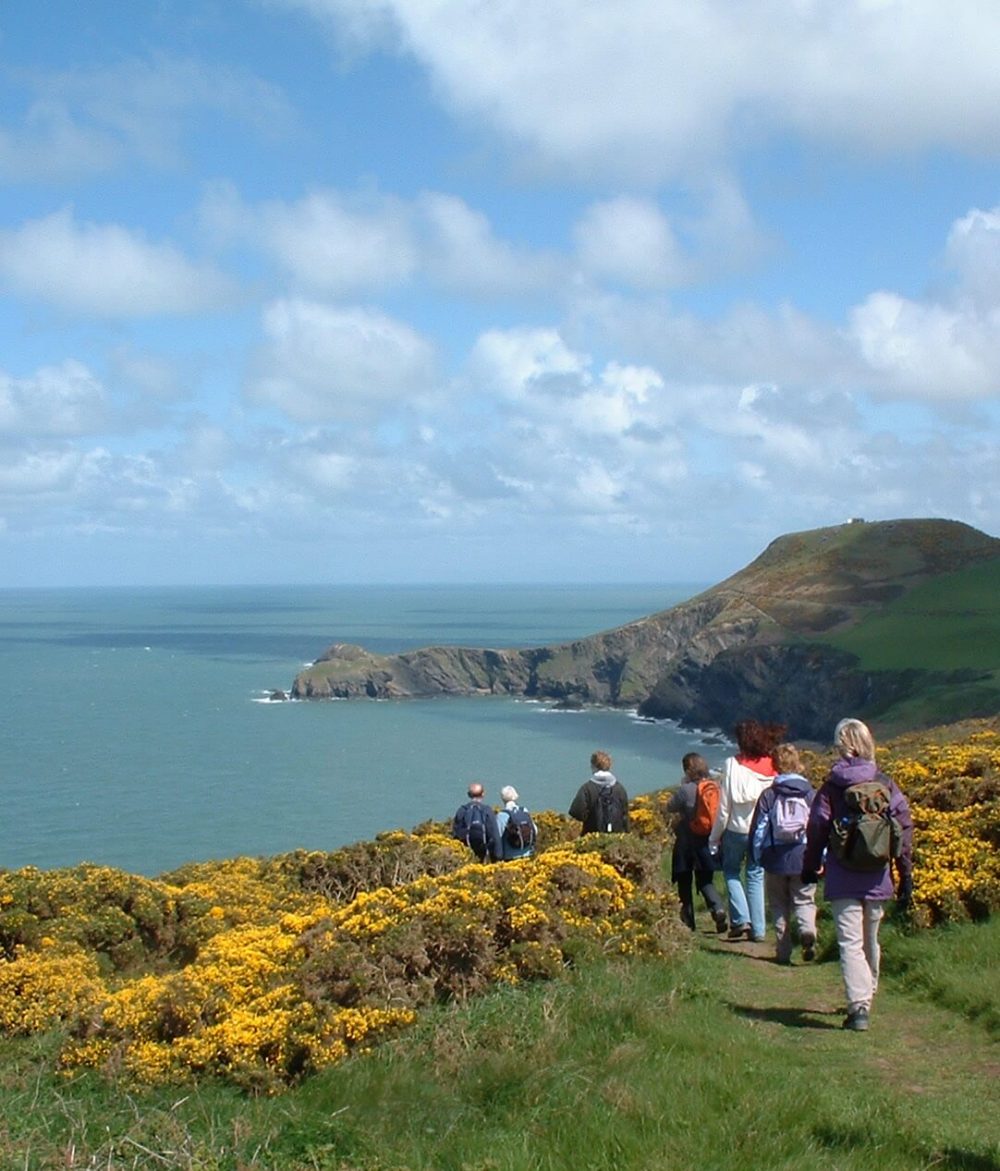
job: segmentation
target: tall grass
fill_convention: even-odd
[[[929,938],[926,932],[907,932],[896,929],[891,945],[884,952],[883,971],[896,978],[909,994],[927,999],[978,1023],[995,1038],[1000,1038],[1000,996],[998,990],[1000,967],[1000,920],[990,919],[980,923],[959,927],[943,925]]]

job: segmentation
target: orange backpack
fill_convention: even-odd
[[[717,781],[710,778],[702,778],[698,784],[694,811],[687,824],[692,833],[701,836],[706,836],[710,834],[720,804],[720,787]]]

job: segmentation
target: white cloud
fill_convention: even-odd
[[[424,243],[426,272],[431,283],[450,292],[479,297],[503,297],[547,288],[553,285],[564,267],[555,258],[538,254],[526,248],[519,248],[497,238],[486,216],[470,207],[457,196],[428,192],[418,200],[419,226]]]
[[[91,316],[131,318],[156,314],[186,314],[216,309],[235,301],[235,284],[211,266],[194,264],[170,244],[150,244],[139,235],[118,225],[78,224],[69,208],[0,233],[0,283],[19,296],[38,300],[68,312]]]
[[[952,224],[944,250],[944,262],[954,275],[953,283],[917,301],[886,289],[871,294],[849,314],[848,334],[874,375],[874,390],[891,396],[946,404],[1000,397],[1000,209],[973,209]]]
[[[633,360],[655,367],[669,383],[690,386],[696,395],[704,384],[742,385],[750,382],[803,385],[815,382],[825,386],[856,385],[862,366],[848,341],[833,328],[785,303],[771,310],[752,303],[736,303],[715,317],[679,310],[665,298],[634,298],[588,291],[569,306],[572,336],[586,337],[614,353],[629,354]]]
[[[202,204],[202,222],[221,243],[237,241],[267,253],[304,291],[340,298],[395,289],[419,281],[448,293],[480,298],[502,298],[552,287],[565,272],[565,262],[497,238],[487,217],[454,195],[428,191],[412,201],[371,193],[348,194],[332,190],[316,191],[293,203],[273,201],[255,207],[244,204],[230,184],[211,187]]]
[[[957,297],[968,297],[980,310],[1000,309],[1000,206],[988,210],[974,209],[953,224],[948,236],[945,253],[946,261],[958,278]]]
[[[922,304],[885,291],[872,294],[851,312],[850,331],[863,356],[885,390],[902,396],[944,401],[980,398],[1000,394],[1000,310],[985,314],[934,303]]]
[[[333,191],[315,192],[294,203],[272,201],[255,208],[244,205],[230,186],[214,186],[203,203],[202,216],[207,226],[221,237],[250,243],[272,257],[305,290],[339,297],[395,287],[410,280],[418,264],[408,209],[399,200],[373,195],[348,197]]]
[[[427,70],[444,101],[461,114],[475,116],[528,147],[553,166],[648,179],[698,174],[728,148],[749,149],[763,138],[791,131],[861,151],[906,151],[931,145],[995,154],[1000,137],[1000,71],[996,70],[995,46],[1000,40],[1000,8],[973,0],[942,6],[934,0],[812,0],[791,5],[782,0],[733,5],[726,0],[630,0],[581,6],[578,0],[508,0],[504,4],[429,3],[417,0],[286,0],[287,6],[312,12],[338,38],[375,37],[415,57]]]
[[[202,129],[213,115],[248,125],[265,136],[288,135],[295,126],[291,108],[282,91],[245,70],[193,59],[160,54],[118,60],[95,69],[74,69],[49,73],[21,71],[16,80],[37,95],[28,107],[23,124],[0,132],[0,173],[14,180],[83,178],[115,167],[130,157],[156,167],[178,168],[183,162],[182,136],[189,129]]]
[[[412,328],[375,310],[359,308],[343,309],[300,299],[275,302],[264,311],[263,327],[266,339],[247,392],[252,401],[276,407],[293,420],[308,423],[342,420],[371,420],[387,409],[407,402],[431,388],[434,372],[434,354],[431,345]]]
[[[64,493],[72,486],[83,461],[83,456],[72,450],[39,450],[22,448],[15,450],[0,450],[0,501],[9,507],[20,497],[29,498],[48,497],[54,494]]]
[[[572,352],[556,330],[548,328],[520,328],[508,330],[490,330],[479,336],[472,349],[469,363],[472,381],[481,389],[494,391],[510,398],[523,398],[540,389],[554,390],[567,381],[572,386],[588,378],[589,356]]]
[[[93,175],[112,169],[121,159],[123,153],[115,138],[102,130],[80,124],[60,101],[42,100],[30,104],[22,126],[9,129],[0,128],[0,178],[7,183],[38,182],[58,182]]]
[[[684,282],[686,266],[669,221],[653,201],[626,196],[620,196],[591,205],[585,212],[575,229],[579,259],[587,274],[639,289],[659,289]]]
[[[86,366],[74,360],[67,360],[57,366],[42,367],[30,378],[14,378],[0,370],[0,435],[49,436],[77,436],[96,432],[108,424],[108,415],[106,397],[102,385]]]
[[[109,353],[108,362],[115,381],[130,395],[137,395],[142,399],[154,402],[169,402],[183,397],[185,393],[178,372],[172,362],[163,356],[129,346],[118,346]]]

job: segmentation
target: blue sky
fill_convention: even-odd
[[[1000,7],[991,0],[615,0],[148,0],[13,2],[0,8],[0,585],[406,581],[711,581],[740,568],[777,535],[863,517],[948,516],[1000,535],[1000,68]]]

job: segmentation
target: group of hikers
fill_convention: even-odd
[[[847,1004],[844,1029],[867,1031],[880,967],[879,930],[886,901],[895,896],[898,908],[907,909],[912,895],[912,821],[907,800],[896,784],[877,768],[874,736],[862,720],[842,719],[833,732],[838,757],[818,791],[803,774],[798,748],[784,741],[785,726],[746,718],[735,725],[736,750],[716,776],[699,753],[682,757],[683,778],[665,808],[672,817],[675,837],[671,866],[685,925],[696,928],[694,892],[698,890],[719,934],[731,941],[766,942],[765,901],[774,925],[776,962],[792,964],[794,920],[803,961],[810,962],[816,954],[816,890],[821,874],[835,929]],[[512,785],[501,789],[502,808],[496,812],[485,802],[483,784],[474,781],[453,820],[452,834],[467,843],[481,861],[507,861],[532,855],[538,830]],[[628,832],[628,794],[612,772],[610,755],[600,750],[591,756],[592,776],[577,791],[568,811],[585,833]],[[727,899],[715,887],[714,873],[721,868]]]
[[[468,786],[468,799],[455,813],[452,824],[452,835],[469,846],[480,861],[507,861],[532,856],[537,838],[537,828],[528,810],[519,804],[519,794],[513,786],[506,786],[500,790],[502,805],[496,812],[485,801],[485,790],[481,782],[475,781]],[[628,793],[611,770],[611,757],[605,751],[595,751],[591,757],[592,776],[579,789],[570,807],[569,815],[582,823],[581,832],[627,832],[629,827]]]

